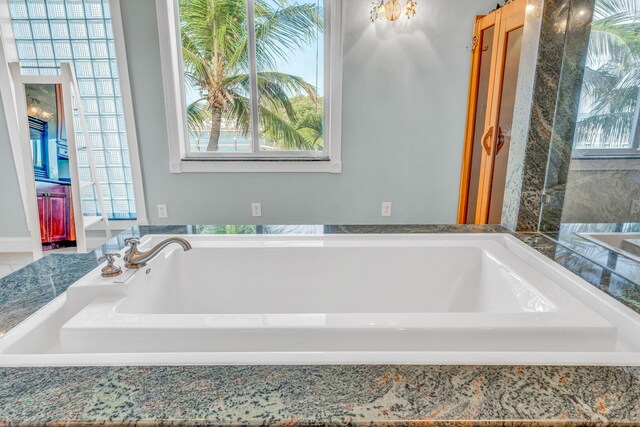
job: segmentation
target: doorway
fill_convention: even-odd
[[[72,201],[71,180],[66,132],[62,87],[61,83],[42,83],[31,82],[23,84],[26,106],[26,113],[29,133],[29,144],[33,166],[40,234],[43,251],[52,250],[76,246],[75,218]],[[22,94],[21,89],[16,92]]]
[[[515,0],[485,16],[477,17],[475,21],[466,126],[458,214],[458,224],[500,224],[504,194],[519,66],[525,14],[526,0]]]
[[[75,248],[80,252],[87,252],[87,228],[100,223],[104,229],[107,239],[111,237],[107,212],[104,206],[101,188],[96,180],[97,170],[84,113],[84,105],[78,95],[79,91],[70,63],[61,62],[59,67],[54,67],[57,73],[48,75],[23,74],[19,63],[13,61],[9,66],[15,90],[15,100],[20,138],[21,161],[26,179],[24,198],[26,206],[27,219],[31,235],[34,259],[40,258],[46,250]],[[83,215],[82,197],[96,199],[99,215]],[[77,161],[81,156],[89,166],[82,174]]]

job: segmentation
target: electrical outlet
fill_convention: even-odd
[[[389,217],[391,216],[392,206],[392,202],[382,202],[381,212],[381,216],[385,217]]]
[[[158,218],[164,219],[168,218],[168,212],[167,205],[165,204],[158,204],[157,207],[158,214]]]
[[[640,212],[640,199],[634,199],[632,201],[630,213],[633,215],[634,214],[639,214]]]
[[[255,217],[260,217],[262,216],[261,207],[261,203],[251,203],[251,208],[252,216]]]

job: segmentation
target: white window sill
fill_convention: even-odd
[[[273,172],[296,173],[302,172],[309,173],[341,173],[343,164],[339,161],[323,160],[272,160],[268,161],[256,160],[181,160],[176,162],[170,162],[170,173],[211,172],[238,173],[256,173]]]

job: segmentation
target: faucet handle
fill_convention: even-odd
[[[100,262],[104,260],[106,260],[110,263],[116,262],[115,261],[115,257],[121,258],[120,257],[122,256],[118,253],[104,253],[98,260],[98,262]]]
[[[122,273],[122,269],[114,264],[116,257],[120,258],[122,256],[118,253],[106,253],[98,259],[99,264],[100,262],[107,260],[107,265],[101,269],[101,277],[113,277],[118,275]]]
[[[123,240],[126,246],[136,247],[140,242],[140,239],[135,237],[130,237]]]

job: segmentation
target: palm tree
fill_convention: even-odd
[[[289,121],[301,135],[303,135],[307,142],[305,148],[313,149],[317,150],[323,148],[323,130],[324,126],[323,115],[323,98],[318,96],[315,100],[307,96],[296,96],[289,99],[295,112],[295,118]],[[264,133],[265,139],[273,141],[279,139],[268,131]],[[279,114],[284,116],[287,113],[278,109]]]
[[[199,234],[256,234],[256,225],[197,225],[196,228],[196,232]]]
[[[614,146],[624,144],[634,138],[631,133],[634,128],[634,123],[638,121],[638,110],[640,106],[640,5],[637,0],[596,0],[582,90],[582,116],[578,121],[574,140],[581,145],[588,142],[610,143]]]
[[[180,0],[182,52],[185,66],[185,77],[189,84],[199,90],[200,98],[187,106],[187,118],[190,129],[210,126],[210,137],[206,151],[217,151],[223,120],[235,124],[245,135],[249,133],[251,118],[249,59],[246,0]],[[261,129],[274,137],[287,148],[309,148],[309,142],[294,124],[296,113],[289,98],[299,95],[306,95],[312,99],[316,99],[316,88],[297,76],[274,71],[279,62],[287,59],[298,50],[314,42],[323,25],[319,8],[313,4],[290,4],[289,0],[254,0],[258,101],[258,112]]]

